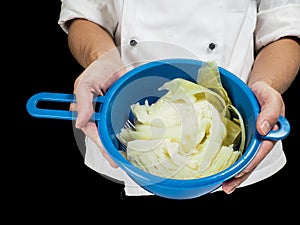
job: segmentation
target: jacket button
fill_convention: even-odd
[[[212,42],[208,45],[208,49],[212,51],[213,50],[216,48],[216,44],[213,42]]]
[[[129,42],[131,46],[136,46],[137,45],[137,41],[133,39],[131,40],[129,41],[131,42]]]

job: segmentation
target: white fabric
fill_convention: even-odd
[[[97,0],[62,0],[62,5],[60,17],[58,23],[64,31],[68,32],[66,22],[75,18],[84,18],[92,21],[104,27],[114,38],[117,45],[126,46],[120,50],[124,63],[129,64],[139,61],[149,61],[162,58],[179,57],[194,58],[204,61],[214,60],[221,66],[235,74],[246,82],[254,60],[254,52],[270,42],[284,36],[291,35],[300,37],[300,0],[273,0],[265,1],[245,0],[241,1],[233,0],[220,1],[216,0],[191,0],[187,3],[180,0]],[[94,144],[87,139],[86,146],[85,164],[100,173],[125,182],[125,191],[127,195],[144,195],[150,193],[138,187],[121,169],[114,169],[110,167]],[[243,186],[257,182],[270,176],[282,168],[287,163],[280,141],[275,148],[243,184]],[[208,47],[210,43],[214,43],[216,47],[212,51]],[[131,40],[138,41],[136,46],[129,46]]]

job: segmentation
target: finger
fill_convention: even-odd
[[[83,88],[79,86],[85,84],[79,84],[75,94],[76,96],[76,109],[78,113],[75,126],[78,128],[82,128],[85,127],[90,120],[94,112],[94,106],[93,102],[94,94],[94,90],[90,91],[92,90],[89,88],[83,87]]]
[[[223,182],[222,187],[223,191],[227,194],[230,194],[243,182],[251,175],[251,173],[247,173],[242,176],[237,178],[233,178],[225,182]]]
[[[273,147],[274,147],[275,143],[274,141],[264,140],[261,145],[258,152],[257,153],[253,159],[249,164],[244,170],[246,172],[253,171],[264,158],[269,154]]]
[[[255,169],[259,164],[266,156],[272,149],[275,143],[276,142],[265,140],[267,141],[263,141],[259,150],[256,155],[246,168],[232,179],[223,183],[222,186],[223,190],[228,194],[232,193],[235,189],[245,181]]]
[[[71,103],[69,107],[69,110],[72,111],[77,111],[77,108],[76,103]]]
[[[275,144],[275,142],[267,140],[266,140],[264,141],[263,141],[259,149],[259,150],[253,159],[245,169],[240,173],[235,176],[235,178],[238,178],[243,176],[244,174],[251,173],[261,162],[269,153],[271,151]]]

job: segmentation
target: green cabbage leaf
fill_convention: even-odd
[[[232,103],[226,91],[223,87],[217,65],[214,61],[203,64],[198,72],[197,83],[180,78],[173,79],[163,84],[158,90],[167,90],[166,94],[159,98],[156,102],[151,104],[146,99],[145,104],[136,103],[131,106],[131,110],[134,116],[134,121],[135,129],[131,128],[122,128],[120,132],[117,136],[120,141],[127,146],[124,156],[133,164],[141,169],[158,176],[177,179],[191,179],[203,177],[211,175],[221,171],[232,165],[241,155],[243,151],[245,143],[245,132],[243,120],[239,112]]]

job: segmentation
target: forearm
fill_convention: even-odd
[[[116,48],[115,44],[112,38],[107,31],[98,25],[92,22],[82,19],[76,19],[70,22],[68,35],[68,42],[69,48],[72,54],[79,64],[85,68],[89,65],[94,61],[99,58],[104,54],[112,49]]]
[[[258,54],[255,60],[252,71],[249,77],[248,84],[250,86],[254,83],[258,81],[264,81],[270,85],[282,94],[290,85],[293,81],[299,70],[300,62],[300,45],[295,40],[287,38],[283,38],[264,47]]]

